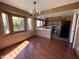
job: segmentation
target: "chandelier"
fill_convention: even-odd
[[[39,12],[36,8],[36,6],[37,2],[35,1],[32,3],[34,4],[34,8],[31,16],[32,16],[33,19],[38,19],[39,13]]]

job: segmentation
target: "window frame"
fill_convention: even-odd
[[[27,26],[28,27],[30,28],[29,25],[28,21],[30,21],[28,19],[31,19],[30,22],[31,20],[31,29],[28,29],[27,27],[28,32],[29,31],[33,31],[33,20],[30,16],[29,18],[27,18]]]
[[[12,16],[19,17],[20,17],[24,18],[24,26],[24,30],[20,31],[14,31],[14,26],[13,29],[13,33],[19,33],[27,31],[26,30],[26,23],[25,19],[26,21],[25,17],[23,16],[18,15],[14,14],[12,14],[11,19],[12,17]],[[12,26],[13,24],[13,18],[12,20]]]
[[[13,35],[16,34],[20,33],[25,32],[27,31],[26,24],[26,16],[21,15],[17,14],[10,13],[3,10],[1,10],[1,17],[2,21],[0,22],[2,22],[3,34],[5,36]],[[22,31],[16,31],[18,32],[13,31],[13,29],[14,31],[13,26],[12,16],[15,16],[24,18],[24,30]],[[3,22],[2,13],[6,13],[8,16],[9,27],[10,33],[8,34],[6,34],[4,33],[5,29],[4,31],[4,26]],[[12,28],[12,32],[11,29],[11,27]],[[12,27],[10,26],[11,25],[12,25]],[[11,23],[10,22],[11,19]]]
[[[1,13],[2,23],[3,33],[6,37],[7,36],[11,34],[10,27],[10,26],[9,22],[10,24],[9,19],[9,14],[7,12],[3,11]],[[10,33],[9,34],[5,34],[5,32],[3,20],[2,13],[3,13],[7,14],[8,20],[7,18],[8,22],[9,30]]]
[[[41,20],[36,20],[36,27],[38,28],[43,27],[43,21]],[[42,26],[37,26],[37,21],[41,21],[42,22]],[[41,24],[40,23],[40,25],[41,25]]]

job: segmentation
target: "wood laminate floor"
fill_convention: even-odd
[[[36,36],[36,37],[31,38],[28,40],[26,40],[22,42],[7,48],[2,50],[1,52],[0,50],[1,54],[0,52],[0,58],[3,59],[78,59],[78,57],[74,51],[71,47],[72,46],[68,43],[64,41],[58,40],[53,39],[51,40]]]

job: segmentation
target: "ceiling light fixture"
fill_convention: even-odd
[[[31,10],[33,20],[34,19],[39,19],[40,15],[38,14],[40,14],[39,10],[36,9],[36,6],[37,2],[35,1],[33,2],[34,6],[34,8],[35,9]]]

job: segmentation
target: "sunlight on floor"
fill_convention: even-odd
[[[15,58],[26,46],[31,42],[27,41],[25,41],[16,48],[9,53],[5,56],[1,59],[15,59]]]

